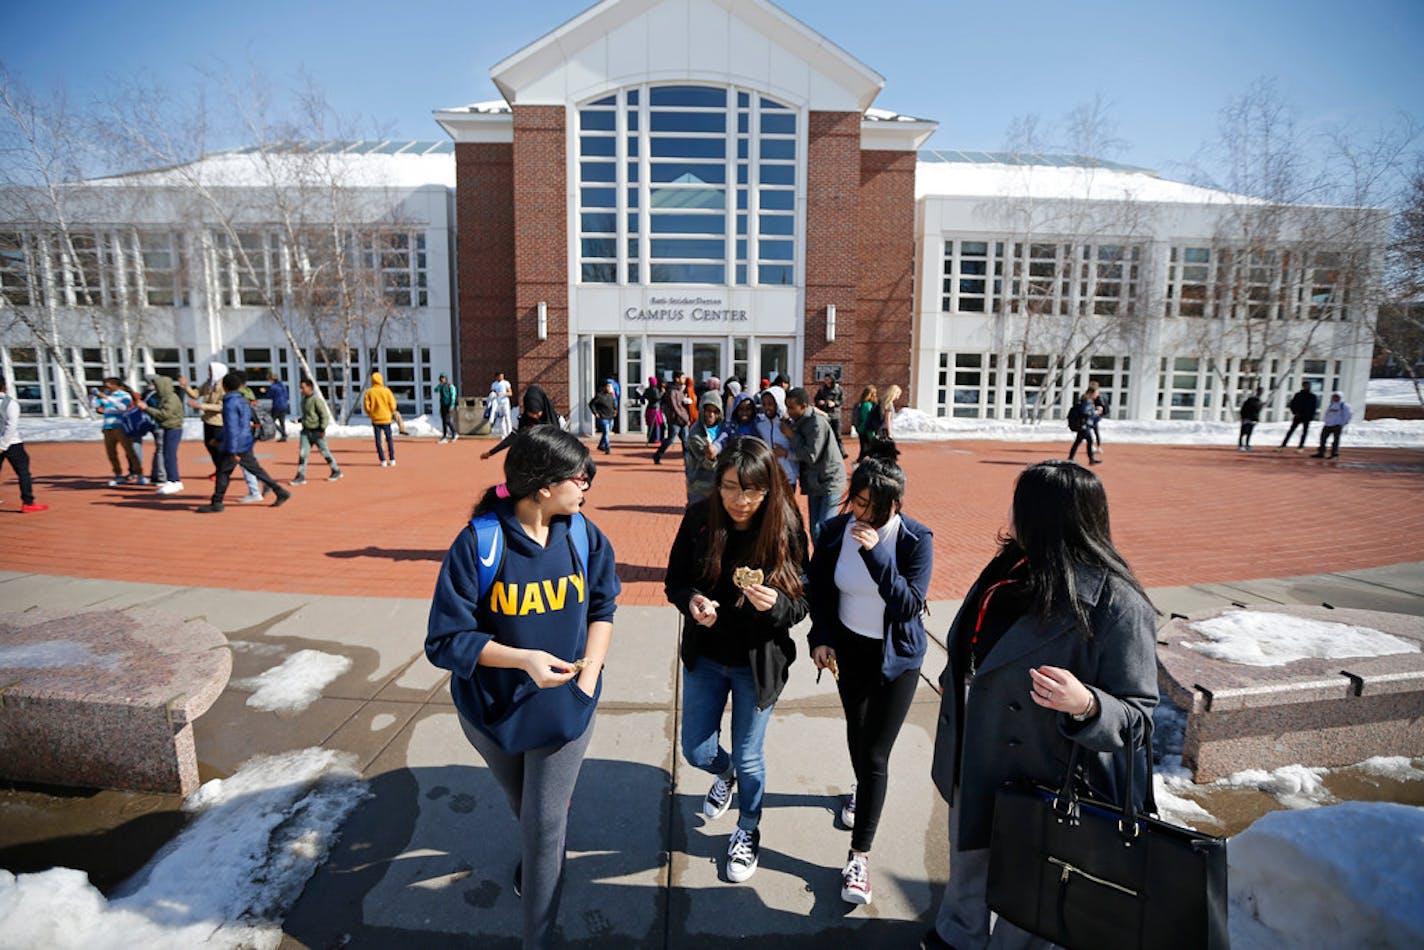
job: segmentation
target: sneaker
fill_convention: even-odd
[[[118,487],[130,483],[131,479],[131,476],[116,476],[107,482],[108,487]]]
[[[705,817],[711,821],[721,817],[727,810],[730,804],[732,791],[735,785],[735,776],[729,779],[724,779],[718,776],[705,797],[702,810]]]
[[[851,793],[840,813],[840,817],[843,825],[847,828],[854,828],[855,824],[856,804],[856,787],[853,783]]]
[[[728,848],[728,859],[726,869],[727,877],[731,882],[740,883],[749,879],[756,871],[759,853],[759,829],[749,831],[739,828],[732,833]]]
[[[333,482],[339,480],[343,477],[343,473],[338,470],[333,472],[327,479],[329,482]]]
[[[159,486],[157,490],[157,494],[168,495],[177,493],[183,490],[184,486],[181,481],[169,481]]]
[[[1245,452],[1246,448],[1242,446],[1238,446],[1236,450],[1239,452]]]
[[[220,513],[225,510],[224,505],[219,502],[200,506],[195,510],[199,513]]]
[[[450,440],[451,442],[456,441],[458,441],[459,436],[458,433],[452,436]]]
[[[260,492],[247,495],[239,499],[239,503],[246,504],[259,503],[264,500],[262,495]]]
[[[279,490],[273,503],[272,502],[272,507],[279,507],[288,501],[292,496],[290,492]]]
[[[26,503],[21,506],[22,513],[38,513],[48,510],[49,506],[47,504],[31,503]]]
[[[389,466],[391,467],[395,467],[397,463],[395,459],[391,459],[389,462]]]
[[[289,485],[296,486],[303,486],[307,484],[306,480],[304,476],[299,476],[289,482]]]
[[[389,463],[389,462],[385,460],[381,460],[380,465],[380,467],[388,467]]]
[[[450,439],[443,437],[438,441],[438,444],[447,444]]]
[[[1097,458],[1091,458],[1089,461],[1091,465],[1096,465],[1101,463],[1101,459]]]
[[[141,475],[136,477],[134,483],[141,486],[146,486],[150,484],[148,477]]]
[[[873,899],[868,877],[868,856],[851,853],[842,874],[841,899],[847,903],[859,905],[869,905]]]

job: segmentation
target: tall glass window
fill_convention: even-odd
[[[797,112],[783,104],[735,86],[652,85],[626,89],[583,105],[578,111],[579,275],[583,283],[786,285],[794,283],[797,250],[796,195],[799,139]]]

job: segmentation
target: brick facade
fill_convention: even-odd
[[[847,400],[854,398],[865,383],[874,383],[882,393],[890,383],[900,385],[908,401],[913,399],[914,389],[910,375],[913,340],[913,295],[915,248],[915,174],[917,155],[912,151],[865,151],[860,153],[859,211],[857,221],[858,290],[856,299],[857,327],[855,345],[863,380],[852,394],[847,389]]]
[[[509,319],[515,308],[514,191],[514,149],[509,143],[461,143],[456,145],[456,253],[458,289],[459,350],[456,378],[459,393],[466,395],[483,395],[497,371],[513,378],[520,350]]]
[[[863,374],[857,346],[857,214],[860,171],[860,115],[852,112],[811,112],[808,124],[805,256],[804,365],[797,383],[812,391],[819,382],[814,375],[815,364],[841,364],[845,388],[854,387]],[[837,307],[836,342],[826,342],[826,307],[832,303]],[[849,416],[843,413],[843,425]]]
[[[515,229],[513,240],[515,265],[514,308],[518,354],[513,376],[519,391],[534,383],[544,388],[561,412],[570,413],[569,368],[568,182],[566,163],[565,109],[558,106],[514,106],[514,191]],[[537,340],[537,310],[540,300],[547,305],[547,340]]]

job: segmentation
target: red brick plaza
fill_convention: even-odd
[[[486,440],[469,439],[446,445],[410,440],[397,442],[399,467],[382,470],[369,443],[352,439],[333,442],[346,479],[327,484],[325,465],[314,455],[308,474],[314,479],[284,508],[235,504],[243,485],[235,479],[223,515],[195,515],[210,489],[211,464],[196,443],[185,445],[181,457],[187,491],[161,499],[148,490],[111,488],[101,443],[29,443],[39,500],[52,506],[44,514],[20,515],[17,487],[8,468],[0,477],[0,570],[208,587],[363,596],[425,597],[431,588],[442,556],[484,486],[501,478],[500,460],[479,461]],[[1329,572],[1424,559],[1424,450],[1350,449],[1339,464],[1266,449],[1247,456],[1225,447],[1109,445],[1104,464],[1095,469],[1108,488],[1116,540],[1147,587]],[[909,478],[908,513],[932,526],[937,534],[933,599],[959,599],[989,555],[1009,504],[1013,480],[1024,465],[1063,453],[1066,445],[966,441],[907,444],[903,460]],[[616,442],[588,497],[588,513],[615,542],[626,604],[663,604],[661,577],[685,497],[681,465],[654,466],[646,445]],[[295,475],[297,445],[260,444],[261,461],[283,482]]]

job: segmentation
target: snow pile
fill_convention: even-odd
[[[308,649],[300,651],[287,658],[283,663],[255,677],[232,682],[235,687],[255,690],[247,699],[246,705],[268,711],[301,712],[319,697],[324,688],[352,667],[351,658]]]
[[[1410,406],[1424,406],[1413,380],[1407,379],[1370,379],[1368,383],[1367,396],[1367,403],[1371,405]]]
[[[1376,756],[1358,764],[1357,768],[1369,775],[1401,782],[1424,780],[1424,767],[1416,766],[1411,758],[1404,756]],[[1420,765],[1424,765],[1423,759]]]
[[[1252,666],[1280,666],[1296,660],[1380,656],[1420,652],[1420,645],[1376,630],[1341,623],[1327,622],[1261,611],[1233,610],[1211,619],[1192,623],[1191,628],[1206,637],[1209,642],[1181,641],[1184,647],[1223,661]]]
[[[1197,788],[1192,779],[1191,772],[1182,765],[1181,754],[1184,742],[1187,714],[1163,694],[1153,713],[1154,784],[1153,788],[1158,817],[1174,824],[1195,827],[1194,822],[1217,823],[1217,819],[1197,802],[1181,793]]]
[[[1229,862],[1231,941],[1236,950],[1359,946],[1400,948],[1424,946],[1424,901],[1419,898],[1424,882],[1424,809],[1399,804],[1352,802],[1305,812],[1273,812],[1230,840],[1228,847]]]
[[[24,416],[20,424],[22,436],[26,442],[69,442],[102,441],[101,420],[58,417],[36,417]],[[345,425],[334,424],[325,429],[327,439],[362,438],[371,440],[373,431],[370,423],[362,417],[356,417],[359,421]],[[412,419],[405,419],[406,437],[426,437],[437,438],[442,434],[439,421],[423,414]],[[201,421],[194,416],[184,419],[183,444],[201,444],[203,429]],[[296,439],[300,432],[300,424],[289,419],[285,425],[289,439]],[[270,441],[257,443],[256,449],[261,453],[274,443]],[[155,442],[146,438],[142,444],[151,452]]]
[[[1323,779],[1331,770],[1323,767],[1309,767],[1295,763],[1270,771],[1255,769],[1245,770],[1217,780],[1212,784],[1219,787],[1238,788],[1253,788],[1271,795],[1284,806],[1291,809],[1307,809],[1334,802],[1335,798],[1325,787]]]
[[[369,793],[357,770],[355,755],[316,748],[250,760],[229,779],[208,781],[185,802],[184,809],[197,815],[187,828],[156,855],[142,871],[106,900],[81,871],[64,868],[17,876],[0,869],[0,950],[129,950],[187,950],[194,947],[275,949],[282,940],[281,919],[330,849],[345,818]]]
[[[1040,443],[1059,442],[1069,445],[1074,436],[1061,418],[1032,422],[937,417],[913,408],[896,409],[893,420],[894,436],[909,441],[962,439]],[[1100,425],[1106,443],[1207,445],[1236,446],[1239,430],[1238,422],[1106,419]],[[1358,409],[1356,419],[1345,429],[1342,446],[1424,448],[1424,420],[1381,419],[1364,421]],[[1288,422],[1258,424],[1253,437],[1258,453],[1279,445],[1288,430]],[[1312,435],[1319,430],[1312,425]]]

